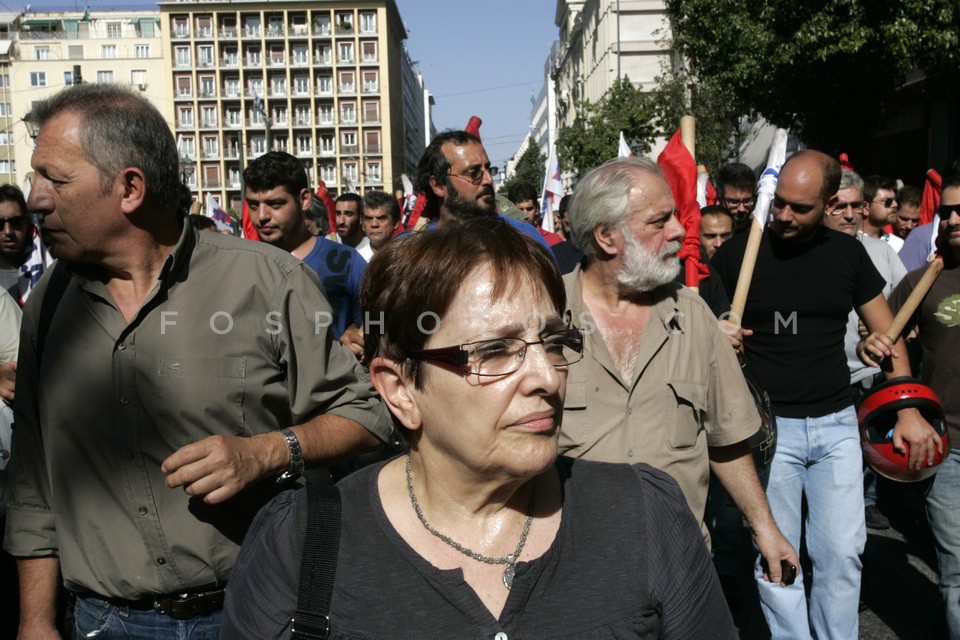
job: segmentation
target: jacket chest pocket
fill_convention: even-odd
[[[157,396],[157,427],[160,437],[171,447],[175,449],[211,435],[234,436],[244,432],[245,358],[232,358],[162,357],[158,365],[156,382]]]
[[[706,401],[706,389],[704,384],[698,382],[674,380],[667,382],[663,420],[664,427],[670,430],[668,438],[669,446],[673,449],[684,449],[692,447],[696,444],[699,434],[704,428]]]

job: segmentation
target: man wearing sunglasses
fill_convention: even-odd
[[[24,262],[27,244],[32,241],[31,225],[23,195],[19,188],[10,184],[0,186],[0,288],[10,293],[15,299],[19,299],[19,291],[18,282],[20,274],[20,267]]]
[[[903,239],[884,230],[885,226],[895,224],[899,207],[896,197],[896,183],[884,177],[875,175],[864,178],[864,209],[862,215],[861,231],[867,236],[879,239],[891,245],[895,251],[899,251],[903,245]]]
[[[960,489],[960,379],[957,368],[960,357],[960,174],[946,175],[942,183],[941,203],[938,208],[940,223],[937,244],[945,265],[905,329],[905,333],[916,327],[922,353],[921,381],[929,385],[941,400],[951,443],[949,455],[926,488],[926,508],[928,520],[936,542],[939,570],[939,589],[945,607],[949,637],[953,640],[960,638]],[[892,310],[899,310],[916,286],[927,268],[923,267],[910,272],[889,297]]]
[[[762,608],[773,638],[856,638],[863,551],[866,539],[860,441],[843,341],[850,310],[854,308],[886,356],[884,373],[888,378],[911,373],[902,338],[894,344],[877,332],[887,330],[893,318],[882,292],[885,284],[860,241],[820,224],[826,211],[837,208],[841,171],[838,161],[820,152],[806,149],[790,157],[782,167],[774,196],[772,219],[762,239],[741,324],[754,332],[744,339],[745,362],[754,377],[763,381],[776,413],[778,439],[766,494],[776,522],[794,547],[801,547],[802,502],[809,508],[805,529],[806,547],[816,569],[808,603],[802,578],[783,590],[760,580],[762,567],[758,562],[756,572]],[[893,445],[902,451],[904,441],[909,443],[910,466],[920,468],[943,443],[915,409],[900,409],[894,430]],[[734,293],[747,242],[747,236],[739,234],[718,249],[711,263],[731,297]]]
[[[441,226],[445,224],[488,215],[497,215],[494,185],[494,179],[499,173],[498,168],[491,165],[487,154],[479,138],[466,131],[449,130],[441,133],[434,138],[425,150],[418,165],[417,176],[417,189],[427,196],[427,211],[432,219],[430,225]],[[549,249],[547,242],[531,224],[506,216],[501,216],[508,223]]]

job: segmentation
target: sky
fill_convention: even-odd
[[[481,2],[462,0],[395,0],[408,34],[406,45],[412,60],[418,61],[427,89],[435,96],[434,123],[438,132],[449,128],[462,129],[473,114],[484,120],[480,132],[491,162],[502,170],[529,133],[532,107],[531,98],[539,95],[544,79],[544,66],[552,42],[558,38],[558,29],[554,23],[557,0],[488,0]],[[32,0],[31,9],[78,7],[144,7],[152,4],[141,0]],[[22,0],[0,0],[0,10],[19,12],[29,3]]]

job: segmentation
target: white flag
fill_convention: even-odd
[[[560,200],[565,193],[561,178],[561,173],[556,155],[555,149],[551,147],[548,159],[547,159],[541,206],[541,227],[551,233],[555,232],[553,213],[558,209]]]
[[[753,214],[763,228],[767,223],[780,171],[785,161],[787,141],[787,131],[779,127],[775,132],[770,148],[766,168],[760,178],[757,199]]]
[[[618,157],[633,157],[634,155],[632,151],[626,141],[622,129],[620,132],[618,153]]]

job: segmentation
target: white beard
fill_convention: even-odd
[[[674,280],[680,272],[680,261],[676,254],[680,251],[681,245],[680,241],[672,241],[662,247],[659,255],[655,255],[648,251],[634,236],[630,229],[621,229],[621,233],[624,240],[624,260],[623,267],[617,279],[622,288],[632,293],[645,294]]]

